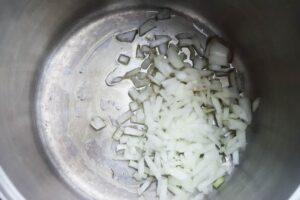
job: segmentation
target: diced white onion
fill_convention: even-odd
[[[155,28],[156,28],[156,21],[153,19],[148,19],[148,20],[144,22],[144,23],[140,25],[139,30],[139,36],[143,36],[144,35],[148,32]]]
[[[130,111],[128,111],[124,113],[117,118],[117,122],[120,124],[122,124],[127,121],[129,120],[132,115],[132,112]]]
[[[121,42],[133,42],[134,39],[137,33],[137,29],[135,29],[130,31],[129,31],[116,35],[116,39]]]
[[[258,107],[259,99],[255,100],[251,106],[249,99],[242,94],[243,90],[238,85],[237,70],[229,63],[231,54],[230,49],[217,39],[213,39],[206,44],[207,37],[189,33],[182,33],[175,35],[179,42],[175,45],[170,36],[164,35],[146,35],[150,46],[145,45],[137,46],[136,58],[143,58],[141,66],[128,72],[122,77],[109,77],[119,83],[122,79],[130,79],[135,87],[129,89],[128,94],[132,100],[129,104],[129,110],[117,118],[117,128],[113,135],[113,139],[119,142],[116,148],[119,155],[114,159],[130,161],[128,165],[136,171],[132,176],[139,181],[143,181],[138,190],[139,195],[145,192],[154,181],[157,186],[157,195],[161,200],[169,199],[168,194],[169,190],[172,199],[203,199],[204,195],[221,186],[225,180],[224,175],[232,173],[234,166],[240,163],[240,152],[246,145],[246,130],[252,119],[252,114]],[[139,27],[139,34],[143,35],[156,27],[155,19],[149,19]],[[170,14],[168,10],[157,14],[156,19],[170,18]],[[145,53],[148,57],[144,58]]]
[[[253,101],[252,106],[252,112],[254,112],[258,109],[260,102],[260,98],[257,98]]]
[[[95,117],[92,117],[90,124],[95,130],[99,130],[104,128],[106,125],[102,118],[98,116],[93,116]]]
[[[129,105],[131,112],[133,112],[139,109],[139,104],[136,102],[130,102]]]
[[[145,133],[143,131],[130,127],[126,127],[124,130],[124,134],[128,135],[137,136],[141,136]]]
[[[176,69],[182,69],[180,68],[184,67],[184,63],[183,62],[178,55],[178,54],[175,48],[171,47],[169,47],[169,49],[167,51],[167,55],[170,62]]]
[[[149,48],[153,48],[165,43],[169,42],[171,39],[171,37],[167,35],[156,35],[156,40],[150,42],[149,46],[151,47]]]
[[[189,39],[193,38],[194,35],[191,33],[179,33],[174,36],[179,40],[182,39]]]
[[[171,13],[170,9],[165,9],[161,10],[158,14],[157,12],[156,19],[159,20],[165,20],[170,18],[171,17]]]
[[[130,59],[130,57],[126,55],[122,54],[120,54],[118,58],[118,62],[122,64],[127,65],[129,63]]]
[[[136,51],[136,58],[143,59],[145,58],[145,56],[140,46],[141,45],[138,45]]]

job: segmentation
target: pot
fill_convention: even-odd
[[[192,30],[203,31],[210,35],[217,34],[224,38],[234,49],[234,65],[238,66],[243,75],[246,93],[253,99],[260,97],[260,106],[247,132],[248,145],[242,157],[241,163],[223,187],[206,198],[220,200],[281,200],[288,199],[298,186],[300,181],[300,160],[298,155],[300,148],[299,114],[300,90],[298,58],[300,5],[298,1],[219,1],[189,0],[183,1],[109,0],[59,0],[48,1],[30,0],[2,0],[0,8],[0,124],[1,129],[0,150],[0,199],[18,199],[45,200],[50,199],[139,199],[133,191],[135,183],[129,180],[129,172],[125,165],[117,164],[110,159],[109,154],[111,145],[109,138],[110,129],[101,134],[92,130],[88,125],[88,120],[91,116],[91,110],[97,106],[101,99],[117,99],[118,113],[125,111],[129,100],[126,90],[130,86],[126,85],[109,90],[103,83],[108,73],[113,70],[116,57],[120,51],[112,40],[112,36],[120,31],[136,27],[162,8],[170,8],[175,16],[174,20],[161,22],[159,33]],[[128,54],[133,51],[129,46],[123,45],[121,51]],[[118,177],[117,181],[111,177]],[[116,111],[111,116],[117,115]]]

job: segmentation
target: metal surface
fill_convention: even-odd
[[[298,158],[300,135],[299,128],[300,96],[298,92],[300,85],[297,76],[300,72],[296,52],[300,43],[298,37],[300,30],[297,23],[299,3],[295,1],[284,2],[236,1],[95,1],[77,1],[73,0],[55,1],[8,1],[2,0],[0,8],[0,123],[1,130],[0,149],[0,164],[16,187],[26,199],[134,199],[138,197],[131,191],[136,183],[128,178],[128,169],[123,165],[116,164],[111,158],[110,127],[104,132],[95,132],[88,125],[91,115],[102,114],[108,122],[126,109],[128,98],[125,89],[129,87],[130,83],[108,89],[104,83],[105,76],[117,66],[116,59],[120,52],[133,55],[134,51],[128,45],[118,46],[111,36],[121,30],[135,27],[151,15],[159,7],[172,7],[178,14],[169,22],[162,22],[156,30],[160,33],[193,29],[192,22],[210,34],[214,32],[223,35],[233,46],[237,55],[237,64],[244,65],[252,87],[249,93],[253,96],[261,96],[262,100],[261,105],[248,132],[249,142],[242,164],[234,173],[230,180],[218,193],[214,194],[213,199],[241,199],[246,200],[287,199],[300,182],[300,159]],[[100,100],[105,101],[114,100],[113,112],[100,109]],[[131,62],[129,67],[134,67],[139,63]]]

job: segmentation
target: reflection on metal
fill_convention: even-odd
[[[1,166],[0,167],[0,200],[25,200],[25,199],[22,195],[17,189],[6,174]]]
[[[6,173],[28,200],[42,200],[65,199],[71,200],[86,199],[74,191],[79,191],[78,183],[82,181],[73,177],[84,176],[87,166],[81,165],[74,174],[72,170],[81,163],[74,161],[73,165],[54,168],[47,162],[37,139],[36,118],[33,111],[35,106],[34,96],[40,69],[44,60],[54,60],[49,57],[51,50],[62,51],[58,41],[63,40],[61,46],[71,37],[64,37],[70,30],[73,36],[79,29],[72,29],[74,24],[84,24],[84,16],[92,15],[88,20],[92,25],[104,23],[109,25],[102,26],[99,33],[105,40],[111,33],[110,17],[116,19],[119,13],[119,24],[115,26],[116,31],[126,28],[136,28],[135,19],[127,23],[123,12],[141,13],[141,8],[171,7],[185,18],[184,22],[200,21],[209,27],[218,27],[218,31],[213,30],[230,42],[247,68],[250,76],[254,94],[264,99],[249,130],[249,137],[245,158],[233,176],[215,196],[214,200],[231,200],[235,199],[252,200],[277,200],[288,199],[295,188],[299,185],[300,161],[294,152],[300,152],[299,115],[300,89],[298,48],[300,44],[299,35],[300,1],[269,1],[253,0],[249,1],[215,0],[171,0],[112,0],[89,0],[81,1],[59,0],[44,1],[38,0],[1,0],[0,13],[0,154],[0,162]],[[105,156],[107,149],[94,140],[88,141],[83,152],[77,152],[70,140],[76,138],[95,137],[99,133],[91,132],[84,134],[86,130],[74,129],[73,134],[62,138],[66,148],[53,149],[49,142],[44,145],[53,158],[58,158],[61,151],[60,162],[69,162],[70,156],[87,153],[88,160],[95,159],[94,163],[101,163],[101,158]],[[97,60],[99,53],[87,59],[80,56],[80,48],[78,54],[66,51],[61,61],[66,61],[72,56],[79,55],[72,65],[60,61],[63,76],[72,73],[72,69],[65,66],[82,66],[82,76],[85,69],[98,65],[99,69],[94,71],[96,80],[100,83],[99,73],[107,74],[116,65],[102,66],[110,56]],[[121,199],[120,195],[130,192],[115,192],[114,188],[104,184],[100,177],[93,186],[80,189],[85,191],[98,190],[97,199]],[[71,41],[69,49],[75,49],[77,41],[87,42],[85,35],[91,36],[90,52],[86,52],[87,56],[97,51],[92,47],[103,46],[103,41],[94,42],[97,37],[84,33],[85,27],[80,38]],[[85,101],[75,104],[74,116],[81,117],[86,108]],[[122,177],[118,180],[126,180],[129,172],[118,166],[115,170],[114,177]],[[59,105],[58,100],[66,101],[67,95],[57,87],[52,90],[61,95],[51,99]],[[91,168],[103,169],[101,173],[95,173],[88,185],[102,174],[112,174],[108,168],[95,166]],[[71,176],[75,179],[69,183],[76,190],[72,190],[56,174],[57,169],[66,180]],[[73,91],[82,99],[90,99],[88,90]],[[66,109],[62,103],[59,107],[52,106],[53,110]],[[76,126],[83,127],[84,119],[79,123],[73,122]],[[104,92],[105,100],[110,100],[111,96]],[[127,102],[123,100],[120,105],[122,110]],[[79,61],[89,60],[88,66]],[[55,74],[49,73],[49,77],[56,77]],[[130,51],[128,55],[134,55],[135,51]],[[59,141],[53,140],[52,147]],[[62,130],[62,137],[67,135]],[[109,93],[114,96],[115,90]],[[147,16],[151,13],[142,12]],[[55,123],[66,116],[60,118]]]
[[[300,200],[300,184],[297,189],[295,191],[291,196],[289,199],[290,200]]]

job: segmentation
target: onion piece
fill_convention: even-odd
[[[141,67],[143,69],[147,69],[152,62],[152,59],[149,57],[147,58],[142,62]]]
[[[247,124],[241,121],[242,120],[232,119],[228,119],[227,124],[228,128],[234,130],[239,130],[243,131],[247,128]]]
[[[108,86],[112,86],[122,81],[123,79],[123,77],[120,77],[116,76],[118,77],[113,77],[113,74],[109,74],[106,78],[105,81],[107,85]]]
[[[151,50],[151,48],[147,45],[142,45],[141,49],[143,53],[149,54]]]
[[[163,44],[162,44],[158,46],[158,50],[160,55],[166,55],[168,47],[168,45],[169,44],[165,43]]]
[[[143,177],[145,172],[145,169],[144,158],[143,158],[139,160],[138,165],[138,173],[139,177]]]
[[[116,140],[120,140],[117,148],[123,156],[117,156],[116,159],[129,161],[129,166],[136,170],[133,176],[137,181],[146,181],[138,188],[141,195],[155,180],[157,184],[157,194],[161,200],[168,198],[168,190],[175,195],[171,199],[191,199],[197,190],[201,193],[200,198],[214,188],[218,188],[224,181],[224,175],[232,172],[233,166],[239,163],[238,152],[246,146],[246,129],[251,120],[251,108],[249,100],[239,93],[238,89],[230,87],[229,80],[230,72],[236,76],[235,68],[228,64],[230,53],[215,44],[211,43],[205,51],[208,60],[203,55],[206,43],[206,37],[185,34],[177,35],[180,45],[189,47],[178,49],[173,41],[169,43],[170,37],[158,36],[148,41],[152,48],[147,49],[149,55],[143,62],[141,67],[127,72],[123,78],[130,78],[135,86],[129,90],[128,94],[133,101],[129,105],[130,110],[118,118],[118,126],[123,127],[116,130]],[[132,124],[125,124],[129,118]],[[154,47],[158,47],[159,55]],[[143,47],[138,46],[142,52]]]
[[[228,64],[228,58],[226,56],[220,55],[211,55],[208,57],[209,63],[210,65],[214,65],[227,66]]]
[[[122,124],[127,121],[129,120],[132,115],[132,112],[130,111],[128,111],[124,113],[117,118],[117,120],[118,124]]]
[[[237,71],[236,74],[237,78],[236,76],[237,83],[237,87],[240,92],[244,91],[245,87],[245,85],[244,74],[241,73]]]
[[[245,120],[248,124],[251,123],[252,119],[252,117],[251,104],[249,98],[243,97],[239,99],[239,103],[241,107],[242,107],[245,112],[246,118],[245,116]]]
[[[141,74],[145,74],[145,76],[148,74],[141,72],[140,71],[137,75],[130,77],[130,79],[136,88],[141,88],[146,86],[149,85],[150,81],[149,83],[149,80],[144,78],[145,79],[142,79],[140,78]]]
[[[119,141],[117,140],[121,140],[120,139],[123,134],[123,129],[121,128],[117,128],[113,134],[113,139]]]
[[[121,33],[120,32],[117,36],[116,34],[116,39],[121,42],[129,42],[129,43],[133,42],[134,39],[137,33],[137,29],[136,29],[129,31]]]
[[[236,151],[232,153],[232,161],[234,165],[239,165],[239,151]]]
[[[186,39],[182,38],[184,39],[179,39],[178,46],[181,47],[188,47],[193,45],[194,43],[192,39]]]
[[[224,76],[216,78],[221,82],[223,88],[227,88],[230,87],[229,79],[228,76]]]
[[[126,127],[124,130],[124,134],[134,136],[141,136],[145,133],[143,131],[130,127]]]
[[[260,102],[260,98],[257,98],[253,101],[252,106],[252,112],[254,112],[258,109]]]
[[[177,69],[180,69],[184,67],[184,63],[183,62],[178,55],[178,54],[175,48],[174,48],[170,46],[168,50],[167,51],[167,55],[169,60],[172,65],[173,66]]]
[[[175,35],[176,39],[180,40],[181,39],[192,39],[194,36],[194,34],[190,33],[179,33]]]
[[[225,180],[223,176],[214,181],[213,185],[214,189],[218,189],[224,182]]]
[[[171,39],[171,37],[167,35],[158,35],[154,36],[157,38],[155,40],[150,42],[149,44],[150,48],[153,48],[161,45],[170,41]]]
[[[161,11],[157,13],[156,18],[158,20],[163,20],[170,19],[171,15],[171,10],[169,9],[165,9],[161,10]]]
[[[190,54],[189,59],[194,62],[194,60],[196,56],[196,52],[194,48],[192,47],[187,47],[189,50]]]
[[[154,64],[155,66],[163,75],[168,77],[172,72],[173,74],[173,70],[172,68],[169,64],[167,60],[161,55],[160,55],[154,58]]]
[[[123,151],[123,150],[127,149],[127,145],[123,144],[118,144],[116,148],[116,151]]]
[[[230,53],[230,52],[229,48],[222,44],[219,40],[215,39],[212,39],[209,43],[207,49],[205,53],[206,53],[209,59],[209,63],[212,65],[214,65],[227,66],[228,64]]]
[[[179,57],[182,61],[183,61],[187,59],[187,55],[183,52],[182,52],[178,55]]]
[[[106,125],[102,118],[98,116],[94,116],[94,118],[93,116],[90,122],[90,125],[96,130],[100,130],[104,128]]]
[[[233,113],[237,115],[239,118],[248,122],[249,119],[247,118],[249,117],[246,113],[246,112],[241,106],[233,104],[232,106],[231,104],[231,109]]]
[[[145,56],[140,46],[141,45],[137,45],[136,54],[136,58],[143,59],[145,58]]]
[[[161,180],[160,189],[159,188],[160,193],[159,196],[159,200],[166,200],[168,199],[167,192],[167,186],[168,182],[167,184],[167,179],[163,177]]]
[[[205,77],[207,77],[213,75],[213,72],[209,70],[200,70],[199,72],[200,76]]]
[[[153,29],[156,28],[156,21],[153,19],[149,19],[147,20],[142,24],[139,26],[139,36],[143,36],[144,35]]]
[[[131,78],[133,76],[137,75],[141,70],[141,68],[135,68],[131,70],[125,73],[126,74],[122,77],[127,78]]]
[[[146,156],[144,157],[145,161],[150,169],[151,173],[152,172],[158,181],[159,180],[161,179],[161,173],[160,171],[154,163],[150,158],[149,156]]]
[[[193,46],[197,53],[202,56],[204,53],[205,48],[206,44],[206,38],[201,38],[194,36],[193,39]]]
[[[139,109],[139,104],[136,102],[130,102],[129,105],[131,112],[133,112]]]
[[[153,180],[154,179],[150,178],[146,180],[141,186],[138,190],[138,194],[140,195],[145,192],[148,187],[150,187],[151,183],[152,185]]]
[[[158,46],[158,50],[160,55],[166,55],[168,47],[168,43],[170,41],[168,41],[164,43],[163,43]],[[162,35],[156,35],[156,39],[161,39],[161,38],[166,36]],[[168,35],[167,37],[169,37]],[[170,39],[171,41],[171,38]]]
[[[207,65],[208,64],[206,59],[202,57],[198,56],[195,56],[193,63],[195,69],[201,70],[202,69],[206,67]]]
[[[130,59],[130,57],[126,55],[122,54],[120,54],[118,58],[118,62],[124,65],[127,65],[129,63]]]

